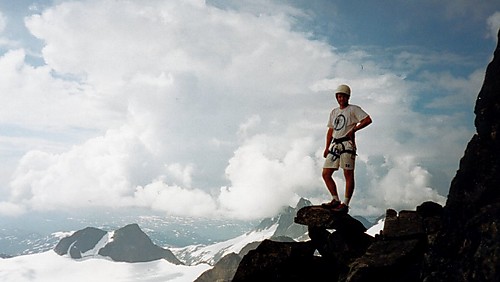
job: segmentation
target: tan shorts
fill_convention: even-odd
[[[345,141],[339,144],[332,144],[330,147],[330,152],[327,156],[325,160],[323,168],[328,168],[339,169],[339,167],[343,169],[349,170],[353,170],[355,166],[356,151],[356,147],[353,145],[352,141]],[[349,150],[346,152],[342,151]]]

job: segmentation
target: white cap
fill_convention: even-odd
[[[340,93],[345,94],[349,96],[351,95],[351,90],[349,86],[344,84],[342,84],[338,86],[335,92],[335,94]]]

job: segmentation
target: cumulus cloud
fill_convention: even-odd
[[[198,189],[188,189],[178,186],[171,186],[162,181],[155,181],[143,187],[137,187],[134,196],[131,200],[131,204],[153,209],[159,211],[164,211],[170,214],[182,216],[205,217],[217,216],[216,212],[217,208],[215,201],[208,193]]]
[[[122,132],[109,131],[105,136],[91,139],[80,145],[75,146],[70,150],[60,154],[56,154],[40,151],[31,151],[22,158],[11,183],[11,195],[16,202],[25,203],[32,208],[41,210],[52,209],[59,207],[78,208],[89,206],[121,206],[120,198],[130,195],[130,183],[133,179],[134,170],[141,169],[141,163],[135,156],[144,152],[134,135],[125,136]]]
[[[104,109],[91,86],[76,82],[54,77],[52,70],[49,66],[34,67],[26,64],[25,60],[26,54],[23,49],[9,51],[0,57],[0,68],[3,74],[0,78],[0,102],[5,105],[9,105],[0,114],[0,118],[3,122],[34,130],[45,130],[54,131],[76,127],[91,129],[105,129],[112,125],[116,113],[109,109]]]
[[[383,214],[386,208],[390,208],[398,210],[407,209],[423,202],[428,201],[434,201],[443,205],[447,199],[430,186],[432,176],[428,170],[419,165],[415,157],[410,155],[406,156],[371,156],[366,162],[362,162],[358,168],[359,174],[364,174],[362,179],[368,179],[369,183],[362,182],[358,189],[355,191],[356,197],[361,199],[353,203],[353,208],[358,208],[358,212],[363,215]],[[359,198],[358,194],[364,195]]]
[[[247,141],[235,151],[234,156],[230,159],[226,172],[227,176],[231,183],[231,187],[222,187],[219,198],[222,208],[230,214],[236,213],[241,217],[262,217],[277,213],[282,206],[294,205],[298,200],[297,195],[306,195],[308,190],[312,190],[319,185],[318,179],[317,160],[309,154],[315,150],[315,143],[310,137],[290,142],[285,136],[271,136],[257,135]],[[245,213],[245,211],[252,211],[252,213]]]
[[[358,184],[352,210],[368,215],[378,214],[389,207],[404,208],[413,207],[425,200],[444,200],[432,185],[433,166],[443,159],[452,162],[458,159],[453,150],[467,132],[451,118],[422,116],[414,111],[416,85],[401,75],[388,72],[381,63],[370,59],[370,53],[357,51],[342,53],[324,42],[311,39],[309,35],[294,30],[295,17],[301,14],[295,9],[279,6],[267,13],[220,9],[198,1],[150,1],[146,4],[132,1],[81,1],[60,3],[26,19],[26,25],[33,34],[45,43],[42,52],[46,65],[35,67],[26,64],[24,50],[13,50],[0,57],[0,80],[1,103],[13,106],[0,113],[3,122],[33,131],[39,127],[51,133],[51,138],[83,129],[87,132],[54,149],[49,146],[34,147],[21,158],[8,185],[9,200],[2,203],[3,207],[16,206],[18,211],[75,208],[110,207],[114,208],[141,207],[176,215],[201,216],[223,216],[248,219],[274,215],[283,206],[295,204],[300,197],[307,197],[319,202],[330,198],[320,178],[327,117],[332,107],[336,106],[331,90],[341,83],[349,83],[353,87],[352,103],[361,105],[373,118],[374,124],[359,133]],[[339,190],[343,193],[343,178],[336,174]],[[443,126],[456,127],[455,131],[442,131]]]

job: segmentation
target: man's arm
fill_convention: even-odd
[[[355,132],[364,128],[373,122],[370,116],[368,116],[363,119],[354,127],[353,131]]]
[[[328,130],[326,134],[326,144],[323,156],[326,158],[329,152],[329,148],[333,138],[332,134],[333,132],[333,128],[328,128]]]
[[[355,140],[355,132],[360,130],[372,123],[372,120],[370,116],[367,116],[358,123],[348,134],[351,140]]]

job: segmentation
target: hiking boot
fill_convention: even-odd
[[[334,199],[330,202],[321,204],[321,205],[323,208],[334,209],[338,207],[340,204],[341,206],[341,202]]]
[[[333,211],[341,213],[348,213],[348,211],[349,207],[346,205],[342,203],[338,205],[334,208],[333,207]]]

